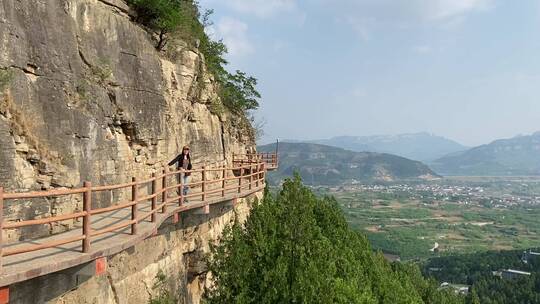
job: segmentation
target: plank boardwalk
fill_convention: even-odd
[[[178,196],[175,190],[179,185],[164,185],[169,188],[156,189],[152,191],[153,195],[144,194],[137,198],[137,189],[134,195],[134,204],[88,216],[90,223],[86,228],[85,235],[84,223],[80,219],[84,216],[78,216],[77,224],[71,230],[45,237],[12,243],[3,245],[0,249],[1,268],[0,273],[0,286],[5,286],[93,261],[98,258],[113,255],[129,248],[155,234],[160,226],[166,221],[177,221],[180,213],[190,210],[197,210],[196,213],[207,214],[212,205],[222,203],[233,204],[238,198],[245,198],[263,190],[265,186],[265,173],[264,164],[261,171],[252,172],[246,176],[226,178],[224,169],[222,178],[215,181],[207,181],[215,185],[206,190],[203,182],[193,183],[193,186],[201,186],[199,191],[190,191],[187,196]],[[86,238],[88,242],[86,253],[83,247]],[[274,170],[278,164],[271,165],[267,167]],[[203,168],[202,173],[203,181],[205,180],[205,173]],[[65,240],[72,240],[68,244]],[[0,191],[0,204],[2,194]],[[113,205],[110,209],[118,207]],[[2,227],[0,222],[0,233]],[[160,202],[156,203],[159,197]],[[219,186],[214,184],[218,182]]]

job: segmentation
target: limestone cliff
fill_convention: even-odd
[[[195,167],[200,167],[203,163],[216,165],[230,161],[232,153],[244,152],[253,145],[253,137],[239,126],[241,120],[229,114],[213,115],[208,106],[217,98],[214,81],[205,70],[203,55],[188,47],[178,49],[178,59],[174,63],[155,50],[151,34],[132,21],[130,8],[122,0],[3,0],[0,4],[0,68],[12,71],[13,77],[8,90],[0,100],[0,185],[8,191],[20,191],[79,186],[85,179],[98,185],[125,182],[133,176],[148,177],[152,171],[160,170],[186,143],[192,147]],[[67,213],[82,207],[76,196],[62,199],[21,202],[12,202],[4,207],[5,220],[27,219]],[[6,232],[4,240],[12,240],[62,231],[74,223],[67,222],[62,225],[38,226]],[[96,204],[107,205],[118,198],[105,195]]]

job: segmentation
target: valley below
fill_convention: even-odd
[[[350,225],[356,230],[367,234],[374,248],[384,252],[399,255],[402,260],[421,259],[437,256],[476,252],[480,251],[525,249],[537,246],[540,241],[540,181],[536,178],[505,178],[453,177],[431,182],[387,183],[358,184],[333,187],[316,187],[318,193],[336,197]]]

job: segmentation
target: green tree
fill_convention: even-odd
[[[235,74],[229,74],[226,78],[221,91],[221,97],[225,105],[232,109],[242,112],[258,108],[259,104],[257,100],[262,97],[256,89],[257,81],[254,77],[247,76],[244,72],[237,70]]]
[[[128,0],[128,3],[134,6],[137,12],[137,17],[136,21],[146,25],[147,26],[158,33],[159,37],[157,49],[161,51],[167,42],[167,35],[172,32],[177,30],[182,23],[187,23],[190,18],[185,12],[184,8],[185,8],[189,1],[175,0]]]
[[[470,296],[470,303],[473,304],[480,304],[480,300],[477,293],[475,289],[472,289]]]
[[[153,289],[157,291],[157,296],[151,296],[148,304],[173,304],[178,302],[171,292],[168,290],[168,286],[166,286],[167,277],[162,270],[159,270],[155,278]]]
[[[423,293],[439,293],[431,285],[424,283],[417,268],[416,277],[411,278],[407,271],[395,270],[384,259],[381,254],[373,254],[366,237],[350,229],[335,199],[328,197],[318,198],[302,183],[297,175],[293,180],[286,180],[281,191],[275,196],[267,194],[261,204],[255,204],[250,216],[244,225],[236,224],[226,230],[219,245],[212,247],[212,253],[207,263],[215,281],[215,288],[206,292],[206,303],[393,303],[424,303]],[[459,298],[448,295],[450,302],[431,302],[434,303],[461,303]],[[422,292],[417,291],[416,284],[424,286]],[[418,280],[423,282],[414,284],[413,280]]]

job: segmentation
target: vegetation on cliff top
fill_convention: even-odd
[[[205,55],[205,63],[209,72],[214,76],[219,85],[219,95],[222,103],[231,111],[238,114],[245,114],[247,111],[257,109],[259,105],[258,100],[261,96],[256,88],[257,80],[253,77],[247,75],[241,71],[237,71],[233,74],[226,70],[225,66],[228,62],[224,57],[227,52],[227,48],[222,41],[214,41],[206,34],[205,29],[210,24],[209,19],[212,11],[207,11],[201,14],[197,1],[189,0],[126,0],[138,13],[136,21],[155,31],[158,37],[156,48],[161,51],[169,45],[173,50],[176,43],[180,41],[200,50]]]
[[[213,247],[208,263],[216,284],[214,289],[207,292],[206,303],[399,303],[463,303],[463,299],[449,293],[437,291],[435,283],[424,279],[417,267],[406,264],[390,265],[380,253],[373,254],[366,237],[350,229],[334,198],[318,198],[296,178],[286,180],[281,191],[274,196],[267,193],[262,203],[255,205],[245,225],[237,224],[226,230],[219,245]]]

